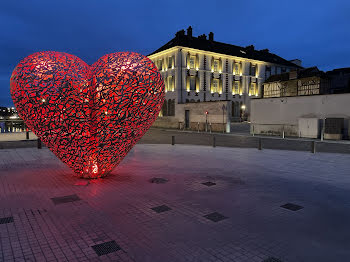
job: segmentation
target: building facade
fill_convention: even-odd
[[[261,50],[255,50],[254,46],[241,47],[214,41],[214,35],[211,31],[207,40],[206,35],[201,35],[195,38],[192,34],[192,28],[188,27],[186,35],[184,30],[177,32],[174,38],[166,44],[148,56],[156,65],[160,71],[165,83],[166,95],[166,99],[159,117],[166,116],[174,117],[176,112],[175,108],[177,104],[200,102],[219,101],[231,101],[231,106],[227,109],[230,113],[231,121],[238,121],[249,116],[250,110],[250,99],[261,96],[263,82],[272,75],[279,74],[300,68],[300,60],[288,61],[274,54],[270,53],[267,49]]]
[[[275,75],[270,77],[264,82],[263,87],[262,97],[265,98],[280,97],[297,96],[314,95],[327,94],[330,92],[331,82],[329,77],[322,71],[321,71],[316,67],[310,67],[310,68],[294,70],[283,74]]]

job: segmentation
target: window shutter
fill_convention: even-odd
[[[199,78],[200,77],[196,76],[196,92],[199,92],[199,87],[200,81],[199,83]]]
[[[213,93],[213,79],[211,76],[210,81],[210,85],[209,83],[210,87],[210,92]]]
[[[175,56],[172,56],[172,67],[175,68]]]
[[[211,62],[211,70],[213,73],[214,69],[214,57],[212,57]]]
[[[188,93],[190,90],[190,76],[186,76],[186,89]]]
[[[196,70],[198,68],[199,70],[199,57],[197,53],[196,55],[196,59],[195,64]]]
[[[223,72],[222,69],[223,68],[222,65],[223,62],[221,58],[219,60],[219,72]]]

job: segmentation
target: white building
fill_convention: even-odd
[[[192,28],[188,27],[186,35],[184,30],[177,32],[174,38],[148,56],[157,66],[163,77],[166,89],[166,101],[160,116],[175,116],[175,105],[179,104],[195,102],[222,101],[232,101],[231,108],[227,109],[231,116],[231,121],[239,121],[242,116],[249,116],[251,98],[260,96],[262,84],[270,75],[288,72],[292,69],[300,68],[300,60],[288,61],[274,54],[270,53],[267,49],[261,50],[255,50],[254,46],[241,47],[214,41],[214,34],[210,31],[208,40],[205,34],[197,37],[192,36]]]

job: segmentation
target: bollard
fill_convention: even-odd
[[[282,136],[283,140],[285,137],[285,131],[283,129]]]
[[[37,148],[40,149],[42,148],[42,146],[40,138],[38,138],[37,141]]]
[[[213,136],[213,147],[216,147],[216,138],[217,137]]]
[[[212,133],[212,126],[210,122],[210,133]]]
[[[311,153],[316,153],[316,145],[315,141],[312,141],[311,144]]]
[[[29,140],[29,131],[27,129],[26,134],[26,139]]]
[[[262,140],[260,137],[258,140],[258,150],[262,150]]]
[[[197,122],[197,126],[198,132],[199,134],[199,122]]]
[[[172,136],[172,145],[175,145],[175,136]]]

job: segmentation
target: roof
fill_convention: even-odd
[[[315,76],[324,77],[326,77],[326,74],[322,71],[321,71],[315,66],[316,67],[311,67],[303,69],[299,69],[295,71],[297,71],[297,78],[295,79],[298,79]],[[289,79],[289,73],[291,72],[288,72],[280,74],[270,76],[268,79],[266,79],[265,83],[271,82],[284,81],[288,81]]]
[[[346,68],[340,68],[334,69],[331,71],[327,71],[326,74],[335,75],[337,75],[341,73],[344,74],[350,74],[350,67]]]
[[[274,54],[270,53],[267,49],[261,50],[255,50],[253,46],[242,47],[238,46],[215,41],[206,39],[206,36],[192,37],[194,36],[185,35],[184,30],[177,32],[176,36],[167,43],[149,55],[152,55],[157,53],[171,48],[177,46],[187,47],[196,49],[218,53],[228,55],[246,58],[255,60],[268,62],[298,68],[303,68],[299,66]]]

